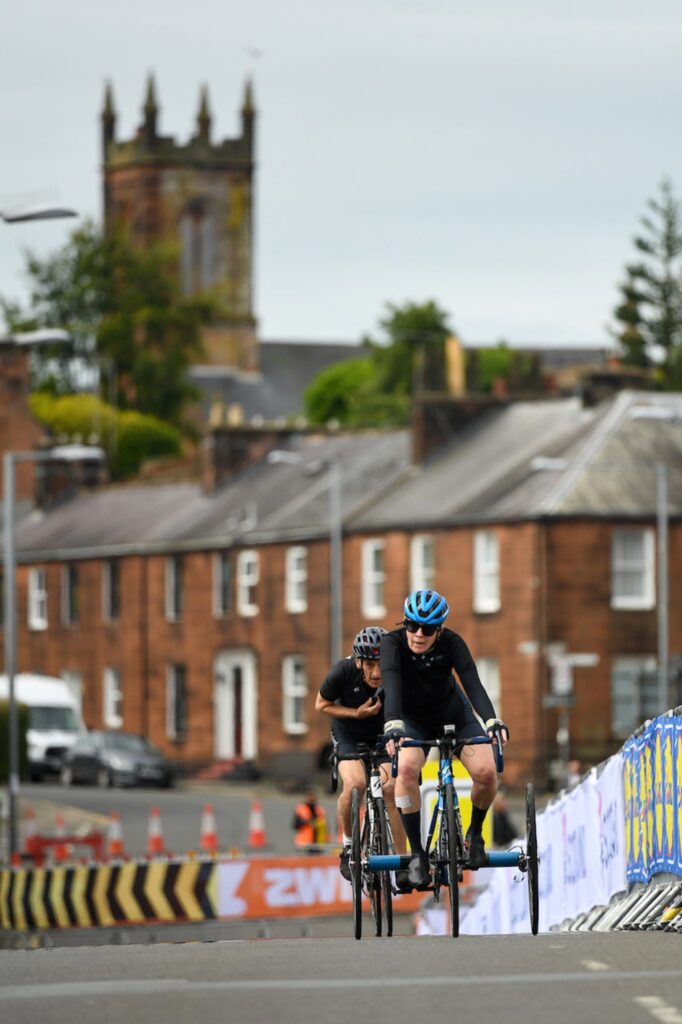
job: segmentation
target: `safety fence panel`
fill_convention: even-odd
[[[351,915],[352,901],[350,884],[340,876],[338,856],[250,858],[251,859],[128,862],[120,864],[47,868],[7,869],[0,872],[0,928],[13,931],[200,921],[214,919],[260,919]],[[419,892],[395,897],[394,910],[399,913],[416,910],[423,896]]]
[[[625,835],[627,856],[627,877],[630,882],[648,882],[656,873],[667,872],[682,875],[682,718],[662,716],[646,724],[641,734],[631,737],[624,746]]]

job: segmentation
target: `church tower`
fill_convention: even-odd
[[[113,89],[107,84],[101,117],[105,232],[123,228],[135,245],[144,246],[156,242],[173,242],[177,245],[179,281],[184,295],[209,295],[216,306],[215,321],[204,328],[204,364],[250,371],[258,369],[258,350],[253,306],[254,106],[251,82],[246,81],[241,112],[241,135],[213,143],[211,114],[207,87],[201,88],[195,130],[185,145],[158,133],[159,110],[154,77],[149,75],[140,126],[132,139],[117,141]]]

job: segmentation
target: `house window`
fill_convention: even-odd
[[[386,575],[384,568],[384,542],[380,540],[370,540],[364,542],[362,546],[362,605],[363,615],[369,618],[380,618],[386,615],[384,590]]]
[[[64,670],[61,675],[67,686],[72,697],[77,705],[79,713],[82,718],[82,704],[83,692],[82,677],[81,673],[74,671]]]
[[[120,579],[120,562],[116,560],[110,560],[103,563],[102,584],[103,618],[109,622],[117,620],[120,616],[121,602]]]
[[[611,724],[613,736],[622,739],[626,738],[647,719],[655,717],[660,711],[656,660],[650,656],[623,656],[613,659],[611,674]]]
[[[432,537],[424,535],[416,535],[411,539],[410,554],[410,591],[433,589],[433,585],[435,574],[434,542]]]
[[[187,706],[186,669],[183,664],[175,664],[167,666],[166,692],[166,731],[168,738],[177,742],[185,739],[187,728]]]
[[[491,531],[477,531],[474,535],[474,611],[480,613],[491,613],[500,610],[499,551],[498,537]]]
[[[307,548],[296,546],[287,548],[286,555],[285,607],[287,611],[294,613],[306,612],[308,606],[307,599]]]
[[[498,717],[502,718],[501,701],[501,687],[499,663],[498,659],[482,657],[475,660],[481,681],[494,707]]]
[[[611,605],[614,609],[636,610],[652,609],[655,604],[654,571],[654,535],[652,529],[619,529],[612,534],[611,565],[612,586]]]
[[[306,673],[305,659],[298,654],[284,657],[282,664],[282,707],[283,729],[290,734],[301,734],[308,731],[308,726],[305,721],[305,704],[308,691],[308,685]]]
[[[259,557],[257,552],[252,550],[240,552],[237,563],[237,609],[240,615],[247,616],[253,616],[258,613],[257,594],[257,586],[259,579]]]
[[[32,630],[46,630],[48,625],[47,608],[46,573],[45,568],[33,568],[28,571],[28,627]]]
[[[166,559],[165,566],[165,614],[167,621],[176,621],[181,618],[183,610],[183,561],[178,555]]]
[[[62,624],[68,626],[78,622],[79,618],[79,598],[78,575],[78,567],[74,565],[64,565],[62,569]]]
[[[104,669],[103,682],[103,721],[106,728],[120,728],[123,723],[123,696],[119,669],[109,667]]]
[[[213,611],[214,617],[223,617],[229,613],[231,606],[231,589],[232,581],[231,560],[228,552],[223,551],[216,553],[213,557],[212,573],[213,587]]]

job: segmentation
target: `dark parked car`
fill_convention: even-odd
[[[150,785],[168,787],[173,785],[173,773],[171,764],[157,748],[141,735],[116,731],[93,731],[85,734],[65,753],[60,774],[61,784],[90,783],[103,787],[116,786]]]

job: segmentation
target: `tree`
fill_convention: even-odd
[[[191,357],[201,350],[201,325],[212,312],[207,302],[181,297],[177,281],[176,254],[172,248],[159,245],[137,250],[121,235],[105,236],[90,222],[76,231],[63,249],[43,262],[28,254],[27,269],[32,282],[30,314],[23,314],[6,302],[2,305],[12,328],[53,325],[65,328],[74,339],[72,350],[40,352],[36,361],[34,387],[47,387],[60,394],[77,390],[88,373],[100,379],[102,366],[112,368],[117,380],[116,403],[122,408],[136,410],[182,426],[185,408],[196,397],[187,375]]]
[[[636,283],[636,279],[631,268],[626,268],[626,281],[619,286],[621,293],[621,301],[615,309],[613,315],[619,326],[610,332],[620,345],[624,364],[644,368],[650,367],[650,360],[648,355],[645,335],[646,327],[641,309],[644,298]]]
[[[335,420],[343,425],[356,427],[405,425],[409,418],[410,402],[413,391],[438,387],[438,382],[444,379],[444,341],[451,332],[447,322],[447,314],[433,302],[421,304],[408,303],[401,307],[388,303],[386,315],[378,322],[384,337],[377,341],[368,336],[363,339],[364,357],[339,363],[317,375],[304,394],[305,411],[309,420],[315,424]]]
[[[682,217],[670,180],[664,179],[660,186],[660,197],[648,200],[649,213],[640,218],[641,231],[634,239],[634,244],[641,256],[640,261],[627,267],[628,279],[627,287],[631,289],[630,306],[626,315],[634,315],[633,301],[641,312],[641,321],[634,325],[644,338],[644,355],[648,361],[659,364],[662,386],[673,387],[680,358],[679,350],[682,345]],[[629,338],[632,346],[629,353],[641,359],[642,352],[638,353],[636,337]]]

